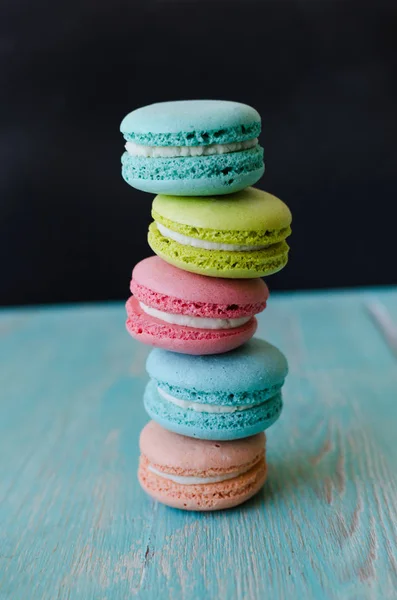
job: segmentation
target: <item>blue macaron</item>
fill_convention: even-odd
[[[261,119],[256,110],[244,104],[227,101],[202,100],[157,103],[140,108],[130,113],[123,119],[120,128],[126,141],[126,151],[122,157],[122,175],[126,182],[137,189],[156,194],[192,196],[221,195],[236,192],[256,183],[264,173],[263,152],[257,139],[261,129]]]
[[[155,349],[149,355],[146,367],[151,379],[146,388],[144,396],[145,408],[151,418],[167,429],[186,436],[214,440],[230,440],[248,437],[266,429],[279,418],[282,408],[281,389],[288,371],[287,360],[278,349],[265,341],[254,337],[248,343],[233,351],[219,355],[193,356]]]

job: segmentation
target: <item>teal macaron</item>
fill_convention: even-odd
[[[120,129],[126,141],[126,151],[122,157],[122,175],[126,182],[137,189],[156,194],[191,196],[223,195],[236,192],[256,183],[264,173],[263,150],[257,140],[261,130],[261,120],[257,111],[249,106],[237,102],[213,100],[192,100],[157,103],[134,110],[123,119]]]
[[[195,356],[176,353],[156,348],[150,354],[147,361],[147,371],[151,378],[145,390],[144,399],[145,408],[150,417],[166,429],[189,437],[214,440],[230,440],[248,437],[268,428],[279,418],[282,408],[281,389],[288,371],[287,359],[277,348],[261,339],[253,338],[248,343],[233,351],[217,355]]]

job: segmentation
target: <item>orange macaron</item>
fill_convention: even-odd
[[[246,501],[259,491],[266,479],[267,471],[265,456],[265,433],[260,433],[248,438],[229,441],[220,441],[204,440],[186,437],[166,430],[152,420],[141,430],[140,445],[141,454],[138,475],[141,486],[151,497],[166,505],[184,510],[201,511],[219,510],[234,507]]]

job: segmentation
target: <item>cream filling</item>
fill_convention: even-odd
[[[224,144],[214,144],[199,146],[147,146],[128,141],[125,145],[126,152],[134,157],[159,158],[189,157],[200,156],[207,156],[217,154],[231,153],[249,149],[256,146],[259,143],[257,137],[249,140]]]
[[[153,473],[161,477],[172,481],[178,484],[187,485],[205,484],[221,482],[227,480],[232,479],[248,471],[250,467],[242,468],[234,472],[229,473],[210,477],[182,476],[177,475],[163,472],[158,470],[150,465],[148,465],[148,470]]]
[[[175,314],[164,312],[152,307],[147,306],[139,301],[140,306],[145,313],[168,323],[189,327],[204,329],[218,330],[221,329],[230,329],[238,327],[248,322],[252,317],[245,317],[230,319],[225,319],[189,316],[190,315]]]
[[[267,246],[261,245],[251,245],[229,244],[218,243],[202,240],[188,236],[182,234],[171,230],[160,223],[156,222],[157,228],[164,237],[171,239],[183,245],[191,246],[208,250],[237,251],[251,251],[264,249]]]
[[[169,394],[159,387],[158,386],[157,390],[160,396],[172,403],[185,410],[193,410],[197,412],[210,413],[232,413],[249,409],[253,407],[253,404],[248,405],[232,406],[217,405],[198,403],[192,401],[182,400],[173,396]]]

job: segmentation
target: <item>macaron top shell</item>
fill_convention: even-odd
[[[167,263],[157,256],[153,256],[143,260],[136,265],[132,273],[131,290],[141,300],[151,306],[156,306],[160,303],[166,306],[167,312],[207,316],[207,309],[218,307],[216,316],[223,317],[234,317],[255,314],[261,311],[265,306],[269,294],[267,286],[262,279],[238,280],[231,280],[220,278],[210,278],[181,270]]]
[[[215,442],[187,437],[168,431],[153,421],[150,421],[143,429],[140,436],[140,451],[148,459],[150,463],[170,473],[178,474],[182,472],[186,476],[204,471],[209,475],[220,471],[224,472],[233,471],[248,464],[256,462],[264,454],[266,437],[263,432],[244,439],[229,441]]]
[[[249,187],[242,191],[220,197],[188,197],[159,195],[155,197],[152,207],[152,215],[154,219],[161,222],[165,219],[164,225],[175,224],[185,225],[191,228],[238,231],[264,231],[285,229],[290,226],[292,218],[289,208],[278,198],[266,192],[252,187]],[[188,231],[172,226],[172,229],[194,237],[194,231]]]
[[[277,348],[265,341],[258,338],[253,338],[241,347],[224,354],[205,356],[196,356],[184,355],[157,349],[152,350],[147,359],[146,368],[151,378],[171,386],[209,393],[222,392],[222,394],[240,395],[245,392],[255,392],[282,385],[288,372],[288,366],[286,358]]]
[[[260,116],[256,110],[247,105],[236,102],[216,100],[191,100],[157,103],[139,108],[128,114],[121,123],[120,129],[124,136],[128,140],[147,145],[171,146],[176,145],[190,146],[243,141],[257,137],[260,131],[261,121]]]

